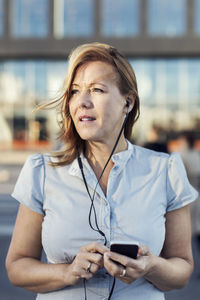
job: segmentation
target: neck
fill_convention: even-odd
[[[113,149],[114,145],[113,140],[111,144],[111,142],[106,143],[96,142],[87,142],[86,146],[86,150],[85,155],[92,166],[92,167],[98,164],[102,169],[106,163]],[[125,136],[122,136],[119,141],[114,153],[117,153],[123,151],[127,149],[127,143],[124,137]]]
[[[87,142],[85,156],[87,157],[88,161],[92,168],[98,180],[101,177],[99,184],[101,187],[105,195],[106,195],[107,191],[107,187],[109,174],[113,166],[113,162],[111,159],[109,162],[102,176],[102,174],[101,174],[113,149],[114,145],[108,144],[97,142]],[[120,152],[126,150],[127,148],[127,143],[124,137],[124,136],[120,138],[120,139],[114,153]]]

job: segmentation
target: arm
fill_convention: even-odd
[[[190,212],[189,205],[187,206],[167,213],[166,218],[166,236],[164,246],[160,257],[154,257],[151,270],[145,277],[155,285],[159,288],[163,290],[168,290],[180,288],[184,287],[187,283],[190,277],[193,270],[193,261],[191,245]]]
[[[90,279],[98,270],[103,265],[102,260],[102,254],[109,249],[99,244],[93,243],[89,245],[82,247],[72,264],[47,264],[40,261],[42,248],[41,239],[41,228],[43,219],[42,215],[32,211],[24,205],[20,205],[20,206],[11,243],[6,260],[6,266],[9,278],[13,284],[27,289],[37,293],[40,292],[45,292],[57,290],[63,288],[68,285],[73,285],[77,283],[80,278]],[[90,273],[86,272],[89,262],[92,262]]]
[[[115,253],[105,253],[104,258],[105,256],[104,262],[108,272],[117,277],[121,280],[127,283],[130,283],[143,276],[160,290],[167,291],[173,289],[181,288],[186,285],[193,270],[193,262],[191,246],[190,217],[189,205],[184,207],[170,212],[166,213],[166,236],[164,246],[160,257],[155,256],[149,251],[147,247],[140,247],[139,252],[140,256],[135,260],[129,258]],[[113,261],[114,260],[121,263],[126,269],[126,277],[120,277],[123,271],[123,268],[116,265]]]

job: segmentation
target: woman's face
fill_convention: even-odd
[[[78,133],[83,140],[107,143],[113,140],[115,141],[118,135],[125,117],[125,113],[127,112],[125,96],[122,96],[117,85],[117,75],[114,68],[109,64],[99,61],[89,62],[78,68],[74,80],[72,84],[71,95],[69,103],[69,110],[76,129]]]

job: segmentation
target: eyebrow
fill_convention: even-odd
[[[87,86],[91,87],[98,84],[99,85],[103,85],[101,86],[108,87],[104,84],[99,82],[93,82],[91,83]],[[72,86],[76,86],[79,87],[79,84],[73,83],[72,82]]]

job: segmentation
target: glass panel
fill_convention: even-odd
[[[4,0],[0,0],[0,36],[3,36],[4,30]]]
[[[190,97],[190,99],[197,99],[196,103],[198,103],[198,101],[200,106],[200,103],[199,97],[200,93],[200,59],[191,59],[188,63],[187,74],[188,72],[188,97]]]
[[[171,107],[175,105],[178,106],[185,101],[189,104],[196,104],[199,102],[200,88],[200,59],[138,59],[136,60],[130,60],[131,63],[135,71],[138,83],[138,88],[142,103],[148,106],[154,105],[161,104]]]
[[[151,35],[156,36],[164,35],[169,36],[179,36],[185,34],[186,30],[186,0],[161,0],[163,1],[157,0],[148,0],[148,31]]]
[[[47,61],[39,60],[35,61],[31,60],[25,60],[23,61],[10,61],[0,62],[0,104],[1,108],[0,113],[0,125],[1,129],[0,142],[0,147],[2,142],[12,143],[12,139],[20,143],[41,141],[56,135],[57,131],[55,112],[42,110],[38,113],[31,113],[37,104],[47,102],[56,97],[63,84],[66,71],[67,63],[66,61]],[[51,117],[51,124],[48,123]],[[52,126],[49,130],[48,126]]]
[[[19,141],[31,141],[35,139],[45,139],[47,132],[51,133],[50,139],[57,133],[56,118],[53,111],[42,111],[36,114],[31,113],[36,104],[46,102],[56,97],[63,84],[66,71],[67,63],[65,60],[58,61],[42,60],[18,60],[10,61],[0,62],[0,129],[1,127],[0,141],[12,141],[12,137]],[[199,117],[200,113],[199,109],[200,105],[200,59],[196,58],[192,59],[129,59],[135,71],[138,83],[139,94],[141,101],[141,110],[142,130],[146,130],[152,120],[156,122],[162,121],[163,125],[169,126],[172,121],[177,122],[180,127],[193,126],[194,119]]]
[[[55,21],[54,28],[54,33],[57,38],[61,38],[65,36],[71,37],[72,36],[89,36],[93,34],[94,30],[94,1],[92,0],[54,0],[54,23]]]
[[[141,113],[139,121],[134,131],[134,137],[142,144],[147,138],[152,137],[150,129],[154,126],[160,128],[161,136],[160,135],[161,140],[167,135],[173,134],[175,132],[184,129],[199,131],[200,101],[200,59],[177,59],[136,59],[130,61],[135,71],[137,80],[141,106]],[[178,150],[169,148],[176,152]]]
[[[43,37],[48,35],[48,8],[49,0],[12,0],[12,11],[11,9],[12,14],[11,31],[13,36],[18,38],[35,37]]]
[[[130,61],[132,66],[134,70],[137,75],[138,89],[140,97],[142,98],[145,103],[148,102],[148,105],[153,104],[155,104],[153,98],[153,94],[155,90],[155,71],[155,64],[153,60],[147,60],[139,59],[135,61],[132,60]]]
[[[169,59],[166,63],[166,96],[169,96],[169,101],[171,96],[173,98],[174,98],[178,96],[178,91],[179,85],[178,87],[179,69],[179,62],[178,60]]]
[[[194,27],[196,28],[194,28],[196,33],[200,35],[200,0],[195,0],[195,14]]]
[[[139,23],[140,23],[140,0],[102,0],[102,5],[101,14],[102,18],[101,31],[102,35],[107,36],[131,36],[139,34],[140,27]]]

